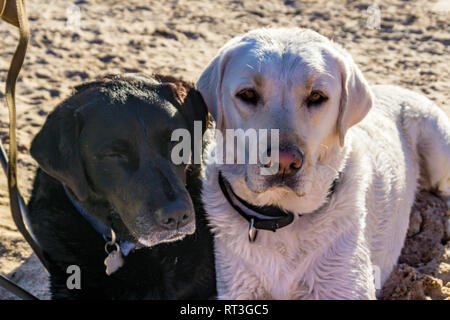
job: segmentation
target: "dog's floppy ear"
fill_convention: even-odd
[[[237,44],[242,39],[238,37],[231,40],[222,48],[220,50],[216,57],[211,60],[206,68],[202,73],[196,84],[197,89],[199,90],[207,106],[209,112],[213,117],[216,123],[216,129],[222,129],[224,118],[223,111],[222,83],[224,72],[233,52],[237,49]]]
[[[204,100],[202,96],[198,90],[193,87],[189,87],[186,95],[180,107],[180,111],[184,114],[185,118],[191,123],[194,121],[202,121],[202,134],[206,130],[208,119],[208,110]]]
[[[203,145],[201,140],[207,128],[210,127],[211,119],[209,116],[208,110],[203,98],[199,91],[190,84],[184,81],[168,76],[162,76],[158,75],[157,78],[159,81],[163,82],[162,87],[164,93],[164,97],[169,98],[172,96],[172,99],[176,101],[171,101],[175,105],[186,121],[190,132],[194,134],[191,136],[194,148],[198,148],[197,150],[193,150],[194,159],[194,163],[198,163],[202,160],[194,157],[197,155],[202,155],[203,151],[202,149]],[[202,134],[199,137],[195,132],[195,121],[201,121]]]
[[[344,49],[340,49],[341,54],[340,61],[342,86],[339,113],[337,124],[337,127],[341,148],[344,144],[345,136],[348,129],[362,120],[367,114],[371,108],[373,103],[373,94],[366,80],[359,69],[354,62],[351,56]]]
[[[171,76],[155,75],[156,79],[161,82],[160,90],[165,98],[166,98],[176,106],[188,122],[193,125],[193,121],[201,121],[203,132],[205,131],[208,118],[208,111],[203,98],[199,91],[190,83]]]
[[[46,173],[67,185],[70,189],[74,193],[78,200],[82,201],[86,199],[88,195],[88,185],[80,152],[79,139],[82,123],[81,115],[75,110],[66,105],[67,102],[63,102],[63,104],[57,107],[48,117],[43,127],[33,140],[31,146],[30,152],[32,156]]]
[[[227,63],[225,56],[226,55],[220,54],[211,61],[198,80],[196,84],[197,87],[204,99],[207,106],[209,112],[213,117],[216,123],[216,128],[219,129],[223,126],[223,117],[222,92],[221,88],[222,84],[223,72]]]

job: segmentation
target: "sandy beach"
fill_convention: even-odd
[[[110,1],[92,0],[67,1],[63,0],[27,0],[27,7],[31,31],[31,39],[25,63],[17,85],[19,176],[20,189],[25,199],[29,198],[37,164],[29,154],[30,143],[53,108],[72,93],[74,86],[110,73],[135,72],[169,74],[194,82],[219,48],[232,37],[259,27],[303,27],[310,28],[340,43],[351,53],[370,84],[394,84],[422,93],[439,105],[450,117],[450,0],[424,1],[379,0],[375,1],[280,0],[272,1],[255,0],[243,1],[221,0]],[[450,212],[445,201],[425,192],[421,192],[412,211],[408,236],[399,264],[381,292],[382,299],[450,299]],[[49,299],[47,276],[14,225],[10,216],[5,175],[0,174],[0,273],[7,276],[40,298]],[[4,97],[4,85],[10,61],[18,39],[17,29],[0,20],[0,137],[4,145],[8,143],[8,114]],[[0,289],[0,299],[13,299],[13,296]]]

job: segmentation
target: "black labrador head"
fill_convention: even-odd
[[[120,76],[110,76],[104,79],[79,86],[75,94],[58,106],[48,117],[43,127],[32,142],[31,154],[45,172],[66,185],[81,204],[93,215],[115,231],[122,239],[137,242],[146,246],[177,240],[195,231],[195,212],[186,184],[193,167],[185,164],[175,165],[171,159],[171,150],[176,142],[171,142],[171,135],[174,129],[187,129],[193,139],[194,121],[202,121],[202,131],[206,128],[207,109],[200,94],[188,84],[175,78],[158,76],[154,78],[129,74]]]

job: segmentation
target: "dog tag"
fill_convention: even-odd
[[[124,260],[120,248],[121,247],[116,244],[116,246],[117,250],[114,250],[110,252],[104,262],[104,263],[106,267],[106,273],[108,276],[115,272],[124,265]]]
[[[254,220],[252,217],[249,227],[248,238],[251,243],[255,241],[256,239],[257,234],[258,230],[254,227]]]

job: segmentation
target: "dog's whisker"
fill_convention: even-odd
[[[330,169],[336,174],[338,175],[339,173],[339,171],[335,168],[327,164],[322,164],[325,166]]]

